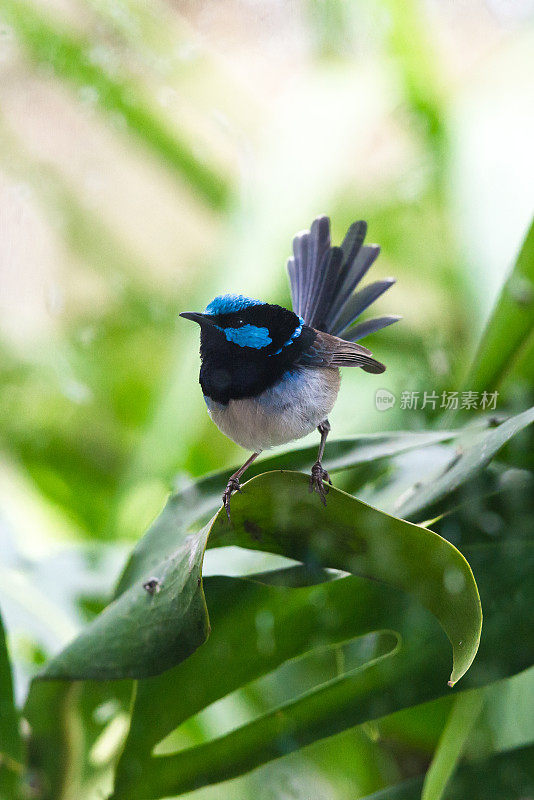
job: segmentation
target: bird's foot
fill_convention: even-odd
[[[232,476],[229,480],[226,487],[222,497],[223,504],[229,521],[231,524],[230,507],[230,500],[233,493],[237,491],[241,493],[241,487],[238,477]]]
[[[326,495],[330,489],[328,484],[332,485],[332,482],[328,473],[322,466],[321,462],[317,461],[312,467],[309,488],[310,493],[316,491],[319,495],[322,503],[326,506]]]

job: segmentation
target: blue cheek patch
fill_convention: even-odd
[[[248,347],[258,349],[262,349],[272,343],[268,328],[264,327],[258,327],[249,323],[238,328],[219,328],[224,334],[227,340],[236,344],[241,347]]]

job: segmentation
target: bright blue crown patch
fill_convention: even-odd
[[[216,315],[238,312],[243,310],[251,306],[262,305],[262,301],[252,299],[242,295],[232,294],[227,294],[215,298],[210,302],[206,308],[205,313]]]

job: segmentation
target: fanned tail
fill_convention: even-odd
[[[328,217],[322,216],[315,219],[310,230],[297,234],[293,241],[294,254],[288,262],[293,310],[311,327],[352,342],[398,321],[401,317],[392,315],[375,318],[353,325],[358,317],[396,281],[392,278],[378,280],[355,292],[358,285],[380,253],[379,245],[363,245],[367,229],[366,221],[358,221],[351,225],[340,247],[332,246],[330,238],[330,221]]]

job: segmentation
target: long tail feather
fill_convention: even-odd
[[[287,264],[287,268],[290,280],[290,286],[293,305],[294,309],[297,313],[295,306],[295,299],[298,295],[298,272],[296,266],[294,257],[289,257]]]
[[[381,280],[369,284],[359,291],[352,294],[345,302],[340,313],[332,323],[332,327],[341,338],[360,315],[388,289],[395,281],[393,278]]]
[[[343,254],[341,249],[337,247],[331,247],[324,257],[319,271],[321,280],[317,288],[314,308],[309,316],[316,321],[316,328],[327,331],[326,318],[335,296],[335,283],[342,264],[342,260]]]
[[[310,233],[309,272],[308,288],[303,309],[303,316],[315,318],[319,301],[324,291],[325,278],[331,267],[332,249],[330,245],[330,229],[328,217],[319,217],[312,224]]]
[[[367,223],[364,221],[359,221],[352,224],[349,228],[341,245],[341,249],[343,252],[343,263],[340,272],[336,289],[336,296],[340,289],[359,253],[364,241],[367,231]]]
[[[308,250],[309,232],[301,232],[294,237],[293,244],[294,256],[297,278],[297,307],[302,310],[304,303],[304,294],[307,289],[308,271]],[[300,311],[296,311],[300,314]]]
[[[342,338],[346,339],[348,341],[355,342],[362,338],[390,325],[400,320],[402,318],[397,315],[390,315],[371,319],[353,326],[347,332]]]
[[[351,225],[340,247],[332,247],[330,241],[330,219],[324,215],[314,220],[310,230],[298,233],[293,242],[294,255],[288,262],[293,309],[311,327],[353,341],[396,321],[399,317],[384,317],[362,323],[353,328],[353,324],[360,314],[394,283],[394,279],[387,279],[373,283],[356,292],[356,288],[378,256],[380,249],[377,245],[363,245],[368,225],[362,220]]]
[[[379,255],[380,249],[377,245],[362,247],[354,260],[351,264],[343,281],[335,293],[335,301],[331,306],[329,313],[326,320],[326,324],[334,330],[338,331],[340,326],[336,325],[336,321],[341,315],[345,306],[350,299],[356,287]]]

